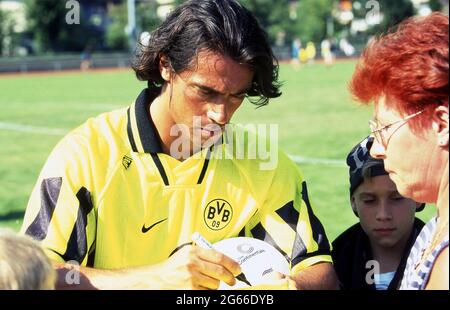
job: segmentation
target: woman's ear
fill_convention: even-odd
[[[433,111],[432,120],[432,127],[435,134],[437,138],[437,142],[439,146],[448,149],[449,145],[449,108],[446,106],[439,106]]]
[[[162,55],[160,56],[159,67],[160,73],[162,78],[167,82],[168,82],[171,80],[172,76],[172,71],[170,63],[166,55]]]

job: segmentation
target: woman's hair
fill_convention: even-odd
[[[27,236],[21,236],[7,230],[0,230],[0,290],[30,290],[53,289],[55,284],[56,274],[49,259],[45,254],[43,250],[37,242]]]
[[[247,65],[255,72],[251,88],[246,95],[260,97],[250,101],[259,106],[266,105],[269,99],[280,96],[278,77],[278,64],[273,54],[265,32],[259,25],[256,19],[249,11],[234,0],[191,0],[174,9],[167,17],[165,21],[151,34],[148,42],[141,42],[133,65],[137,78],[148,82],[149,88],[160,89],[165,81],[161,77],[159,67],[161,56],[167,57],[170,66],[176,73],[195,68],[198,54],[200,50],[205,50],[219,53],[232,59],[238,63]]]
[[[365,104],[372,102],[376,104],[381,97],[385,97],[387,106],[397,111],[402,115],[411,114],[422,110],[434,108],[440,105],[448,106],[449,100],[448,88],[449,72],[449,17],[439,13],[434,13],[426,17],[410,18],[399,24],[397,28],[391,30],[388,34],[372,40],[365,49],[349,84],[349,89],[357,99]],[[417,122],[413,121],[413,128],[423,128],[430,124],[430,117],[417,117]]]

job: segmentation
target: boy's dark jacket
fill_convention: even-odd
[[[333,248],[332,255],[335,269],[339,278],[341,290],[342,289],[375,290],[375,284],[368,284],[366,281],[366,276],[370,269],[366,269],[366,262],[373,259],[368,237],[367,236],[358,222],[348,229],[335,239],[332,244]],[[390,284],[387,290],[396,290],[399,286],[401,282],[406,263],[410,250],[414,243],[424,224],[421,220],[416,218],[414,222],[413,229],[402,256],[400,263]]]

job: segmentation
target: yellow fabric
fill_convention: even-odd
[[[41,183],[48,178],[62,178],[62,184],[53,214],[47,228],[48,232],[42,242],[51,258],[59,262],[76,258],[70,244],[76,244],[82,265],[87,265],[89,253],[94,259],[93,266],[97,268],[120,268],[156,264],[168,258],[178,247],[191,242],[190,237],[196,230],[212,243],[223,239],[242,235],[272,240],[290,261],[297,232],[306,248],[301,255],[307,255],[292,268],[296,271],[319,261],[332,262],[329,253],[313,255],[320,248],[311,231],[310,215],[301,194],[303,181],[299,169],[282,151],[278,152],[278,165],[273,170],[260,170],[260,159],[225,159],[211,158],[202,183],[196,184],[204,164],[207,150],[182,162],[176,160],[165,154],[158,154],[170,184],[165,185],[151,155],[143,152],[143,143],[140,139],[133,103],[130,109],[130,125],[138,152],[133,151],[127,133],[127,108],[103,114],[88,121],[61,140],[50,155],[39,177],[29,202],[22,229],[24,233],[35,223],[42,206]],[[92,200],[93,209],[86,216],[85,232],[80,224],[80,200],[77,195],[84,187]],[[278,214],[279,210],[289,211],[290,201],[293,207],[288,223]],[[227,154],[226,143],[215,147],[212,155]],[[75,228],[79,229],[77,239],[69,241]],[[329,249],[328,241],[324,238],[322,248]],[[78,239],[85,234],[86,246]],[[162,221],[146,232],[141,230]],[[249,132],[247,137],[259,141]]]

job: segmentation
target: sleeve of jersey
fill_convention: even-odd
[[[332,262],[330,251],[331,247],[325,233],[324,227],[313,211],[308,193],[306,182],[302,179],[301,174],[294,164],[289,167],[288,171],[281,171],[277,173],[271,186],[265,203],[260,212],[255,215],[250,224],[249,231],[252,237],[268,242],[281,252],[291,264],[291,274],[295,274],[307,267],[322,262]],[[294,168],[295,173],[292,172]]]
[[[28,203],[22,228],[22,233],[29,235],[40,241],[48,256],[56,262],[75,262],[83,266],[89,266],[94,254],[94,246],[96,227],[96,217],[93,203],[92,190],[93,184],[89,180],[92,173],[87,149],[79,145],[77,139],[65,137],[53,150],[41,172]]]

